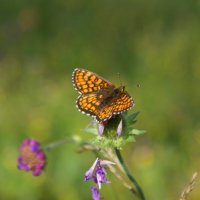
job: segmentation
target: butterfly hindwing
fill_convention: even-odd
[[[110,118],[111,118],[114,107],[114,104],[110,104],[103,106],[105,107],[100,107],[100,105],[102,102],[102,100],[95,94],[83,94],[85,95],[80,95],[77,101],[77,106],[79,110],[85,114],[92,115],[90,116],[95,116],[96,120],[99,121],[104,121],[109,119]]]
[[[115,105],[113,111],[114,114],[120,114],[120,113],[129,109],[134,106],[134,103],[132,97],[125,91],[120,93],[119,93],[118,97],[115,100]]]
[[[101,109],[99,109],[95,118],[96,118],[96,120],[100,122],[105,121],[109,119],[113,116],[113,112],[114,106],[113,104],[108,104],[110,105],[107,105]]]
[[[79,96],[76,103],[77,106],[80,111],[90,115],[95,116],[97,114],[98,106],[100,105],[100,101],[95,93],[94,94],[90,93],[92,94],[84,94]]]

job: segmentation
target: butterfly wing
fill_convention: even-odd
[[[87,70],[77,68],[77,69],[74,70],[72,76],[72,81],[75,88],[75,89],[79,91],[79,93],[84,94],[90,93],[98,91],[102,89],[110,88],[111,89],[116,87],[111,83],[103,78],[94,73]]]
[[[112,117],[112,113],[114,108],[114,105],[115,104],[111,103],[103,107],[100,105],[104,99],[105,98],[101,95],[96,94],[98,93],[89,93],[87,94],[83,94],[79,96],[76,103],[77,107],[82,113],[92,116],[96,118],[96,120],[100,122],[105,121],[111,118]]]
[[[133,107],[134,106],[134,102],[131,96],[125,91],[121,91],[118,95],[113,101],[114,101],[114,105],[113,114],[119,114]]]
[[[100,99],[96,93],[89,93],[87,94],[83,94],[79,96],[76,102],[76,105],[79,110],[80,111],[85,114],[93,116],[95,116],[97,113],[98,108],[101,102],[101,97]]]
[[[134,103],[132,97],[125,91],[120,91],[120,93],[116,96],[111,99],[105,106],[100,108],[100,109],[96,111],[96,117],[97,121],[101,122],[109,119],[114,115],[119,114],[133,107],[134,105]]]
[[[102,122],[107,120],[111,118],[113,116],[114,104],[112,103],[110,104],[109,104],[102,108],[98,110],[97,115],[96,113],[96,117],[95,117],[98,122]]]

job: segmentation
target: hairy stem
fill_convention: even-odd
[[[80,142],[73,138],[66,138],[61,140],[60,140],[49,144],[43,147],[44,150],[47,151],[53,150],[53,149],[58,147],[67,143],[78,143]]]
[[[137,197],[141,200],[145,200],[145,198],[143,192],[141,188],[134,177],[129,171],[125,163],[124,162],[124,161],[120,152],[116,147],[115,150],[115,151],[120,163],[122,166],[126,174],[129,179],[134,185],[137,192]],[[136,193],[134,192],[133,192],[134,194]]]

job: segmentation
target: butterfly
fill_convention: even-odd
[[[106,80],[100,76],[94,73],[84,69],[76,68],[73,72],[72,77],[72,81],[75,88],[80,94],[76,102],[76,107],[83,113],[93,117],[100,123],[108,120],[112,117],[125,111],[133,107],[134,106],[134,102],[132,98],[125,90],[125,86],[116,87],[110,82]]]

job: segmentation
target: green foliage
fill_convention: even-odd
[[[139,112],[132,113],[131,115],[127,116],[127,111],[125,114],[116,116],[116,117],[111,119],[105,124],[104,129],[102,136],[99,136],[98,129],[98,123],[96,128],[90,128],[92,127],[86,128],[83,130],[88,133],[92,133],[95,136],[92,142],[93,145],[97,145],[100,148],[110,147],[115,148],[121,148],[126,144],[135,141],[135,136],[138,135],[145,133],[145,132],[146,131],[133,128],[133,124],[136,122],[136,118],[139,113]],[[120,136],[117,135],[117,128],[119,124],[120,120],[122,120],[122,132]]]

